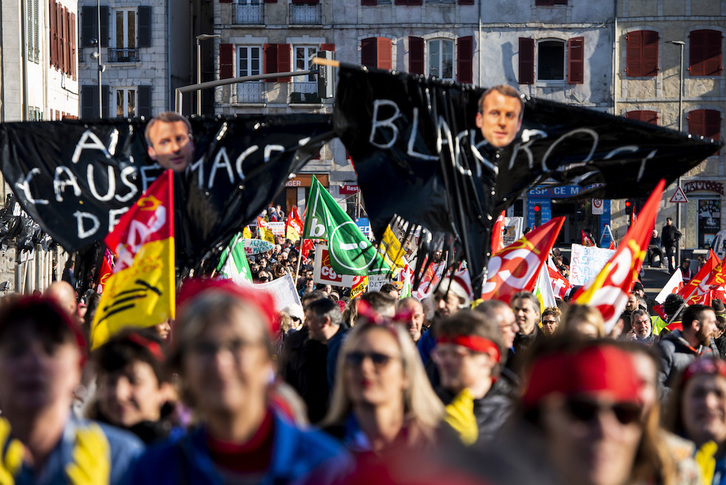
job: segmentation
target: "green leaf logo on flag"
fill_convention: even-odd
[[[307,204],[303,239],[325,239],[329,243],[330,263],[336,273],[348,275],[364,275],[390,272],[390,268],[385,263],[376,250],[372,243],[363,235],[358,227],[336,202],[314,175]]]

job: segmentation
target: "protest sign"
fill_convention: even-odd
[[[272,232],[273,235],[278,236],[284,236],[285,234],[285,222],[279,221],[275,222],[269,222],[267,225],[268,229]]]
[[[615,252],[615,250],[606,249],[594,247],[588,247],[578,244],[572,244],[569,282],[573,286],[584,285],[591,281],[602,269]]]
[[[349,287],[353,286],[354,277],[350,275],[340,275],[335,272],[330,262],[330,254],[327,244],[318,244],[315,248],[315,263],[313,275],[313,281],[317,284],[328,284],[336,286]]]
[[[245,252],[248,256],[251,255],[263,253],[269,251],[273,249],[274,245],[268,241],[260,239],[243,239],[243,241]]]
[[[275,311],[279,312],[287,306],[293,304],[301,305],[300,299],[296,289],[294,281],[292,277],[288,272],[282,277],[278,278],[266,283],[255,284],[252,286],[256,289],[262,289],[272,294],[275,304]]]

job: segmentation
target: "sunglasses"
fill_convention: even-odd
[[[346,364],[352,367],[359,367],[369,357],[376,368],[381,368],[387,365],[393,358],[392,356],[376,352],[349,352],[345,357]]]
[[[610,405],[603,404],[596,401],[574,398],[570,398],[565,401],[565,408],[570,416],[577,421],[584,423],[589,423],[595,420],[603,411],[611,411],[621,425],[628,425],[636,422],[641,419],[641,407],[633,403],[617,403]]]

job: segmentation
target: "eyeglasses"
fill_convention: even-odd
[[[641,407],[633,403],[616,403],[609,405],[602,404],[596,401],[576,398],[570,398],[565,401],[565,408],[570,416],[577,421],[584,423],[589,423],[595,420],[600,413],[606,411],[612,412],[618,421],[623,425],[628,425],[640,420],[641,414]]]
[[[370,358],[375,368],[379,369],[386,366],[394,357],[382,353],[374,352],[350,352],[346,354],[345,359],[346,364],[352,367],[359,367],[366,359]]]

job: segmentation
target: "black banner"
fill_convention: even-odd
[[[68,251],[76,251],[104,237],[127,209],[162,171],[162,167],[149,158],[147,144],[144,137],[145,119],[111,120],[7,123],[0,125],[0,169],[24,210],[47,232]],[[253,220],[284,185],[290,174],[302,167],[332,135],[329,115],[244,116],[191,119],[194,152],[192,164],[185,171],[175,174],[176,238],[178,265],[192,267],[215,245]]]
[[[722,144],[712,140],[701,140],[669,130],[592,110],[545,100],[525,98],[523,120],[512,142],[502,147],[486,141],[477,125],[478,101],[485,89],[424,78],[420,76],[344,66],[340,68],[334,115],[335,129],[353,160],[373,231],[379,240],[394,215],[427,229],[441,241],[453,236],[454,261],[468,261],[475,293],[480,288],[482,273],[489,258],[491,230],[497,215],[533,184],[546,180],[588,187],[594,198],[646,197],[662,177],[670,183],[719,149]]]

